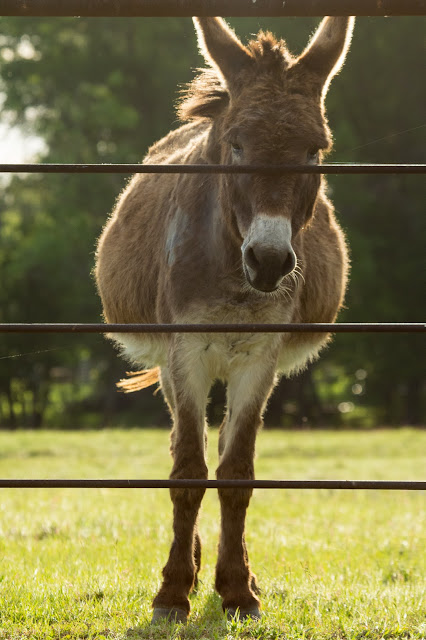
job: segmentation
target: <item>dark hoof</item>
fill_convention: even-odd
[[[155,623],[160,621],[164,621],[166,620],[172,623],[186,623],[188,615],[186,611],[178,608],[169,608],[155,607],[153,613],[151,623]]]
[[[250,618],[254,620],[260,620],[262,614],[258,607],[254,607],[250,609],[244,609],[240,610],[240,608],[234,609],[233,608],[227,609],[227,619],[230,620],[238,620],[238,619],[242,621],[246,620]]]

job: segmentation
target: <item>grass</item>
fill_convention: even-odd
[[[213,590],[215,557],[219,529],[217,492],[207,492],[203,504],[200,527],[203,540],[203,565],[198,593],[191,596],[192,613],[188,625],[150,624],[150,603],[160,581],[161,569],[167,557],[171,531],[171,508],[167,490],[4,490],[0,490],[0,640],[101,640],[172,639],[357,640],[426,639],[426,633],[424,496],[420,492],[334,491],[256,491],[249,510],[247,541],[252,564],[261,585],[264,616],[260,622],[225,622],[218,597]],[[258,441],[257,478],[423,479],[426,466],[426,432],[405,429],[400,431],[348,432],[261,432]],[[109,430],[94,432],[21,432],[0,434],[0,477],[139,477],[154,478],[167,477],[171,463],[168,454],[168,435],[166,431]],[[211,476],[216,462],[217,432],[211,431],[209,452]]]

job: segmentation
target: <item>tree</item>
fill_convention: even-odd
[[[149,145],[178,124],[173,110],[177,87],[191,79],[192,69],[199,64],[191,20],[159,19],[3,18],[0,42],[0,89],[4,95],[1,118],[42,136],[47,148],[40,160],[47,162],[138,162]],[[101,308],[90,273],[93,266],[95,241],[126,179],[116,175],[52,175],[44,176],[16,176],[4,186],[0,209],[0,321],[99,321]],[[425,22],[418,18],[358,19],[352,50],[343,73],[334,82],[327,100],[329,117],[336,141],[333,161],[421,161],[424,139],[422,104],[420,44]],[[418,294],[423,218],[424,186],[418,177],[347,176],[328,180],[339,217],[347,231],[352,257],[352,273],[346,309],[339,320],[366,321],[414,321],[422,318],[424,307]],[[413,336],[338,337],[318,368],[296,383],[283,382],[272,408],[271,421],[281,423],[285,389],[298,395],[293,421],[331,419],[326,405],[351,400],[355,406],[375,411],[376,420],[419,422],[424,398],[418,340]],[[56,423],[67,419],[52,412],[55,393],[53,370],[64,367],[63,378],[73,391],[54,406],[63,412],[85,398],[103,417],[124,401],[113,393],[113,381],[121,376],[124,366],[100,337],[24,337],[10,336],[0,338],[1,353],[12,355],[44,349],[61,349],[32,357],[0,360],[0,418],[1,422],[38,424],[52,414]],[[240,35],[269,27],[278,35],[287,34],[290,47],[299,53],[317,20],[283,19],[272,20],[244,19],[231,21]],[[126,400],[128,409],[139,407],[162,420],[165,415],[153,403],[149,390],[145,397]],[[84,397],[79,376],[84,362],[90,364],[91,382]],[[368,374],[361,384],[354,376],[361,369]],[[363,388],[360,394],[351,393],[355,383]],[[333,384],[332,377],[345,379],[345,384]]]

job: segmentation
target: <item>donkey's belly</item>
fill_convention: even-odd
[[[310,336],[307,335],[294,337],[294,335],[288,338],[288,334],[283,339],[281,348],[279,353],[277,365],[277,370],[284,375],[290,375],[295,374],[304,369],[307,365],[318,357],[319,353],[328,341],[329,337],[327,334],[317,334]]]
[[[280,337],[276,335],[254,334],[184,334],[179,341],[180,360],[187,375],[200,375],[201,370],[212,380],[219,379],[227,381],[234,371],[255,367],[264,359],[266,353],[271,355],[279,350]],[[139,368],[168,367],[169,342],[167,336],[163,337],[133,334],[110,334],[109,336],[118,346],[123,357]]]
[[[296,341],[287,335],[273,334],[184,334],[180,342],[187,375],[191,376],[203,370],[211,380],[220,379],[226,382],[234,373],[258,367],[267,358],[271,357],[275,360],[274,353],[278,354],[276,370],[285,375],[291,375],[303,370],[305,366],[315,359],[327,341],[327,336],[318,335]],[[167,368],[168,362],[169,340],[167,336],[153,336],[134,334],[115,334],[108,336],[116,342],[125,358],[140,368],[149,368],[156,367]]]
[[[301,370],[316,357],[329,338],[326,334],[309,334],[219,333],[209,334],[181,334],[173,347],[179,349],[187,374],[202,370],[213,380],[220,379],[227,381],[233,372],[259,366],[265,358],[272,358],[276,363],[277,370],[286,375],[290,375]],[[264,322],[268,323],[291,322],[292,316],[292,308],[275,306],[271,308],[264,304],[248,312],[247,308],[231,304],[225,305],[202,306],[191,310],[176,319],[178,323],[248,323]],[[167,367],[169,351],[172,339],[170,334],[159,335],[137,334],[113,334],[109,336],[116,342],[125,358],[140,368]]]
[[[167,336],[155,336],[144,334],[110,334],[107,336],[115,342],[121,353],[128,361],[140,367],[151,368],[157,366],[163,367],[167,366],[168,340]]]
[[[227,381],[234,372],[251,368],[259,368],[266,359],[276,363],[276,370],[286,375],[290,375],[302,370],[312,361],[316,359],[320,351],[330,338],[327,334],[305,334],[249,333],[229,334],[185,334],[181,339],[181,344],[185,346],[188,362],[190,361],[193,368],[201,367],[205,369],[212,379],[218,378]],[[292,321],[292,308],[285,307],[269,309],[265,306],[256,313],[252,313],[247,317],[246,312],[228,308],[224,314],[219,310],[203,312],[200,322],[249,323],[286,323]],[[189,316],[179,321],[188,322],[195,322],[193,317]]]

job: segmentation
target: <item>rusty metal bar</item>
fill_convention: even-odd
[[[0,173],[42,173],[117,174],[131,174],[135,173],[148,174],[241,174],[254,174],[259,173],[271,175],[278,175],[290,173],[329,174],[426,174],[426,164],[381,164],[359,163],[328,163],[317,165],[226,165],[190,164],[186,165],[172,164],[67,164],[41,163],[28,163],[26,164],[0,164]]]
[[[153,334],[186,333],[280,333],[288,332],[303,333],[403,333],[424,333],[426,329],[426,323],[304,323],[262,324],[258,323],[240,324],[139,324],[69,323],[0,323],[0,333],[149,333]]]
[[[381,16],[422,15],[426,13],[425,0],[0,0],[0,15],[31,16],[138,17],[164,17],[215,16],[219,15],[232,17],[253,16],[312,16],[335,15]]]
[[[203,488],[209,489],[222,488],[288,489],[326,489],[353,490],[357,489],[376,490],[426,490],[426,481],[380,481],[358,480],[228,480],[181,479],[177,480],[155,479],[151,480],[143,479],[0,479],[0,488],[125,488],[132,489]]]

